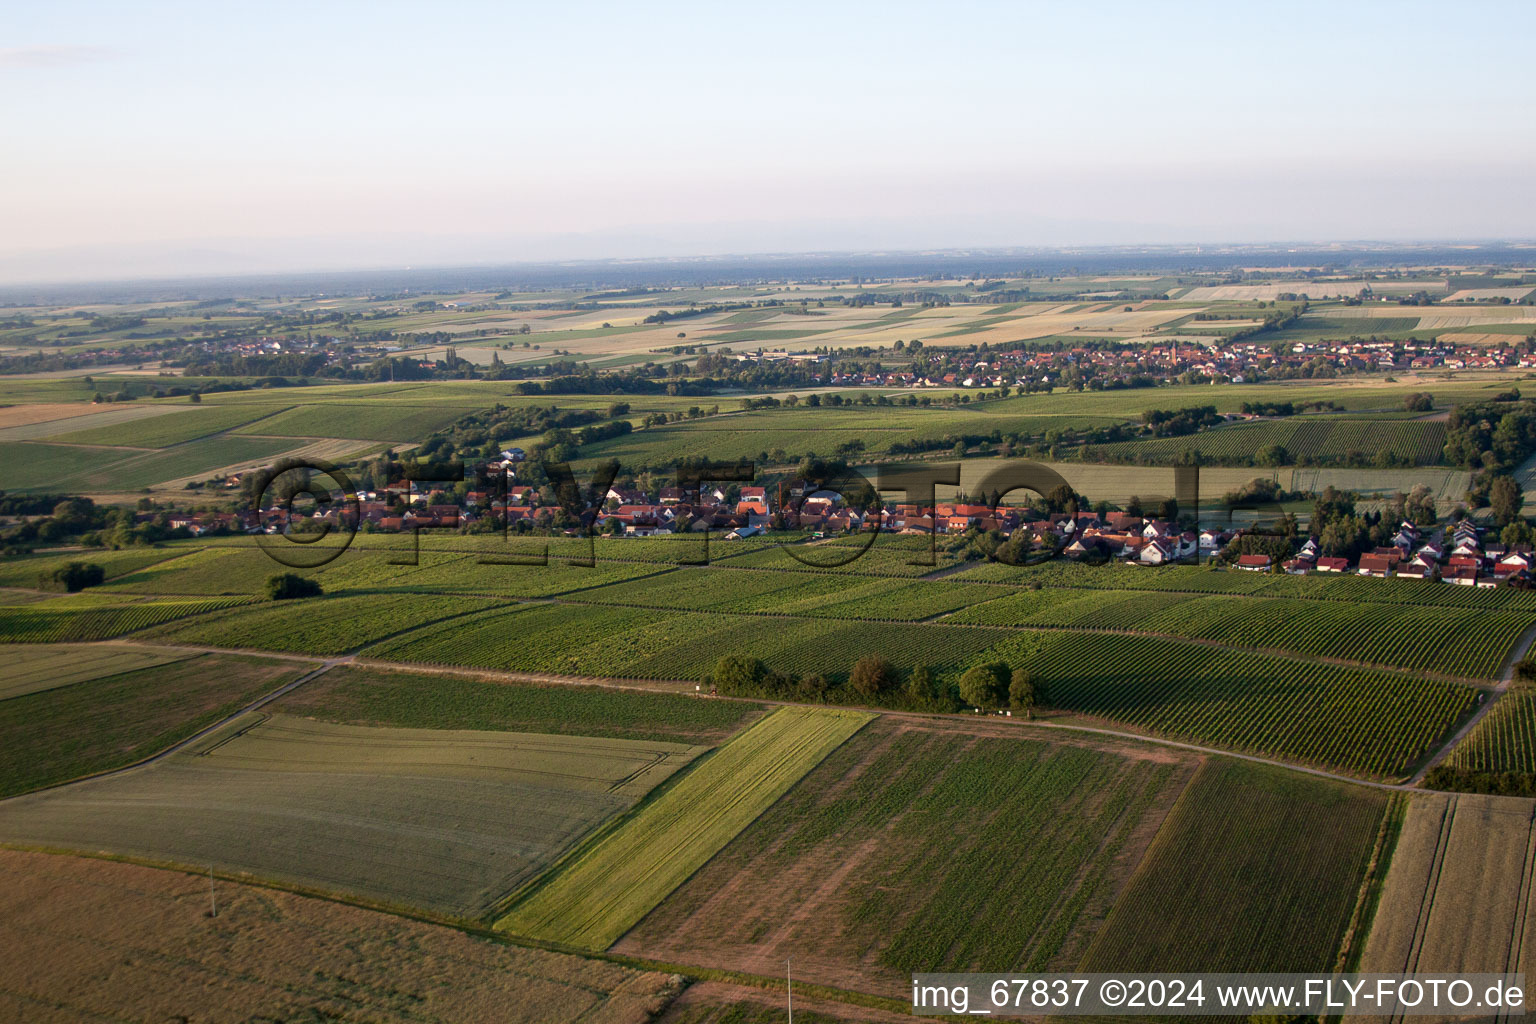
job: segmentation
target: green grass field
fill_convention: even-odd
[[[173,620],[247,603],[250,598],[194,599],[126,599],[120,595],[86,593],[32,602],[25,605],[0,607],[0,643],[58,643],[106,640]]]
[[[443,405],[415,405],[386,400],[380,401],[299,406],[252,422],[239,429],[237,433],[275,437],[304,438],[338,437],[387,442],[418,443],[433,431],[441,429],[471,410]]]
[[[162,449],[147,451],[52,444],[23,441],[14,442],[0,472],[0,489],[19,492],[84,493],[135,491],[172,480],[204,474],[235,464],[266,460],[298,446],[290,440],[225,435],[195,440]]]
[[[281,407],[266,409],[249,406],[206,407],[188,408],[184,405],[166,405],[163,414],[126,423],[68,432],[51,436],[49,440],[66,443],[161,448],[194,440],[237,427],[275,411]]]
[[[275,650],[331,655],[347,652],[378,642],[415,624],[448,620],[493,606],[490,599],[363,593],[237,607],[232,614],[209,615],[147,631],[143,637],[170,643]]]
[[[63,554],[12,555],[0,560],[0,586],[34,588],[39,586],[39,578],[48,575],[71,562],[82,562],[102,566],[106,580],[115,582],[182,554],[184,549],[168,546],[145,548],[131,548],[114,551],[105,549],[75,551]]]
[[[123,459],[133,453],[119,449],[62,445],[18,441],[8,445],[6,458],[0,464],[0,489],[19,493],[36,492],[67,493],[71,488],[71,484],[104,466]]]
[[[632,816],[576,854],[497,922],[497,928],[515,934],[596,950],[606,949],[825,757],[873,717],[855,712],[783,708],[763,719],[710,756]]]

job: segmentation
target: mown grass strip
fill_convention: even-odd
[[[821,760],[875,716],[848,711],[783,707],[720,749],[620,827],[598,839],[496,923],[499,930],[586,949],[601,950],[611,945],[746,827]]]

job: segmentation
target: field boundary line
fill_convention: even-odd
[[[330,670],[346,659],[331,659],[249,703],[198,731],[158,751],[129,764],[88,774],[21,793],[7,799],[17,799],[77,784],[125,774],[158,762],[205,739],[247,714],[258,711],[266,705]],[[313,662],[314,658],[304,659]]]
[[[1394,793],[1389,797],[1357,896],[1355,906],[1340,945],[1334,965],[1335,974],[1350,972],[1363,956],[1385,884],[1407,814],[1410,797]]]
[[[429,662],[394,661],[353,655],[330,659],[336,663],[406,673],[414,672],[475,677],[502,682],[604,687],[644,691],[693,694],[696,680],[635,679],[616,677],[580,676],[455,666]],[[1151,744],[1201,754],[1235,758],[1347,783],[1392,791],[1427,793],[1410,782],[1392,782],[1363,778],[1297,763],[1146,734],[1091,725],[1036,720],[1015,722],[1020,727],[1068,731]],[[853,705],[816,704],[778,699],[715,694],[708,699],[739,701],[764,707],[794,707],[856,711],[902,719],[953,721],[969,721],[977,716],[960,712],[950,714],[902,711]],[[207,648],[196,648],[207,653],[267,654],[257,649]],[[275,652],[271,656],[313,661],[318,658]]]

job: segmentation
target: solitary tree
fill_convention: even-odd
[[[1002,706],[1008,699],[1010,671],[1005,663],[992,663],[973,667],[963,674],[959,683],[960,695],[968,704],[985,709],[992,709]]]

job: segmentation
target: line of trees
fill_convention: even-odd
[[[705,683],[720,693],[735,696],[831,703],[842,702],[925,712],[952,713],[972,707],[990,711],[1006,709],[1030,717],[1043,702],[1042,689],[1027,669],[998,661],[971,667],[953,681],[945,680],[933,667],[919,664],[904,676],[884,655],[870,654],[857,659],[844,680],[816,672],[803,675],[775,670],[756,658],[740,655],[722,655]]]

